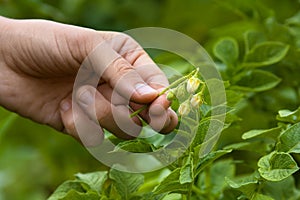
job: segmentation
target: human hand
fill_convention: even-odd
[[[106,42],[111,46],[108,52],[113,52],[119,56],[111,63],[103,73],[97,89],[87,85],[80,87],[76,93],[76,99],[73,99],[79,107],[89,123],[99,123],[101,127],[110,131],[120,138],[130,139],[133,135],[137,136],[140,129],[130,135],[124,132],[115,122],[112,112],[116,112],[127,120],[133,120],[136,124],[141,125],[141,121],[136,117],[129,119],[127,101],[134,111],[144,104],[150,104],[147,110],[141,112],[141,117],[154,129],[166,134],[173,130],[177,124],[177,116],[169,107],[170,102],[166,100],[164,95],[158,97],[159,91],[168,85],[168,80],[147,54],[133,39],[121,33],[96,31],[89,29],[56,23],[43,20],[16,20],[0,18],[1,29],[0,34],[1,43],[0,50],[0,67],[1,71],[0,78],[0,104],[8,109],[42,124],[46,124],[60,131],[66,132],[78,139],[79,137],[75,127],[76,117],[72,104],[72,96],[74,80],[81,64],[97,45]],[[112,92],[117,90],[117,98],[111,99]],[[92,115],[91,111],[95,106],[96,120]],[[119,39],[114,40],[115,36]]]

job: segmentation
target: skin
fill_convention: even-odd
[[[0,105],[10,110],[39,123],[48,125],[59,131],[65,132],[78,139],[79,137],[75,125],[78,115],[87,123],[96,125],[99,123],[101,127],[107,129],[120,138],[129,139],[133,137],[129,135],[115,122],[112,112],[116,112],[119,116],[123,116],[127,120],[133,120],[135,124],[141,125],[140,119],[135,117],[128,119],[128,101],[131,108],[135,110],[145,104],[149,104],[148,108],[139,115],[156,130],[166,134],[171,131],[177,126],[177,116],[169,107],[170,103],[164,95],[158,97],[158,92],[167,86],[168,82],[165,76],[141,47],[131,38],[125,34],[114,32],[103,32],[85,28],[62,24],[44,20],[16,20],[0,17],[0,71]],[[107,51],[119,55],[107,68],[102,75],[97,88],[87,85],[82,86],[76,92],[72,103],[72,96],[74,81],[81,64],[97,45],[108,41],[109,46]],[[112,98],[112,91],[117,91],[116,97]],[[140,128],[132,135],[137,136]],[[104,134],[100,128],[99,135]],[[92,111],[95,107],[95,116]],[[75,106],[78,108],[75,114]],[[95,67],[95,71],[100,70]],[[127,84],[117,84],[121,82]]]

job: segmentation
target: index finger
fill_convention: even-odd
[[[120,33],[110,32],[112,35],[109,42],[112,48],[120,55],[130,64],[132,65],[145,82],[156,89],[167,87],[169,84],[168,80],[165,75],[161,70],[155,63],[147,53],[134,39],[129,36],[125,34]]]

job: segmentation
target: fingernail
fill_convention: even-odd
[[[91,92],[92,91],[87,90],[83,91],[80,95],[79,93],[79,102],[85,105],[86,106],[87,106],[93,103],[94,102],[94,98]]]
[[[64,112],[68,111],[71,107],[71,105],[69,101],[67,100],[63,100],[60,104],[60,109]]]
[[[136,88],[137,92],[142,95],[149,94],[157,93],[158,92],[149,86],[145,84],[140,83],[138,84],[137,84],[135,88]]]

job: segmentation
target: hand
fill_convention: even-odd
[[[103,73],[97,88],[87,85],[83,86],[76,91],[76,102],[89,123],[99,123],[101,127],[107,129],[119,137],[127,139],[132,137],[123,131],[114,120],[112,112],[117,112],[121,116],[128,117],[128,102],[126,98],[130,97],[129,104],[134,111],[144,104],[150,104],[149,108],[141,113],[141,117],[155,129],[163,133],[167,133],[173,130],[177,124],[177,116],[169,107],[170,102],[167,101],[164,95],[158,97],[159,91],[168,85],[168,81],[162,72],[153,62],[144,50],[131,38],[125,34],[113,32],[104,32],[42,20],[14,20],[0,17],[0,37],[1,41],[0,52],[0,67],[1,71],[0,78],[0,104],[8,109],[42,124],[46,124],[60,131],[66,132],[78,139],[78,134],[75,127],[76,116],[72,103],[72,96],[74,80],[81,64],[97,45],[107,41],[110,46],[109,52],[119,55],[107,68]],[[91,109],[94,105],[96,109],[96,120],[91,113]],[[117,91],[117,98],[111,99],[112,91]],[[142,124],[135,116],[132,120],[137,124]],[[119,40],[113,40],[116,36]],[[126,84],[117,84],[121,82]]]

